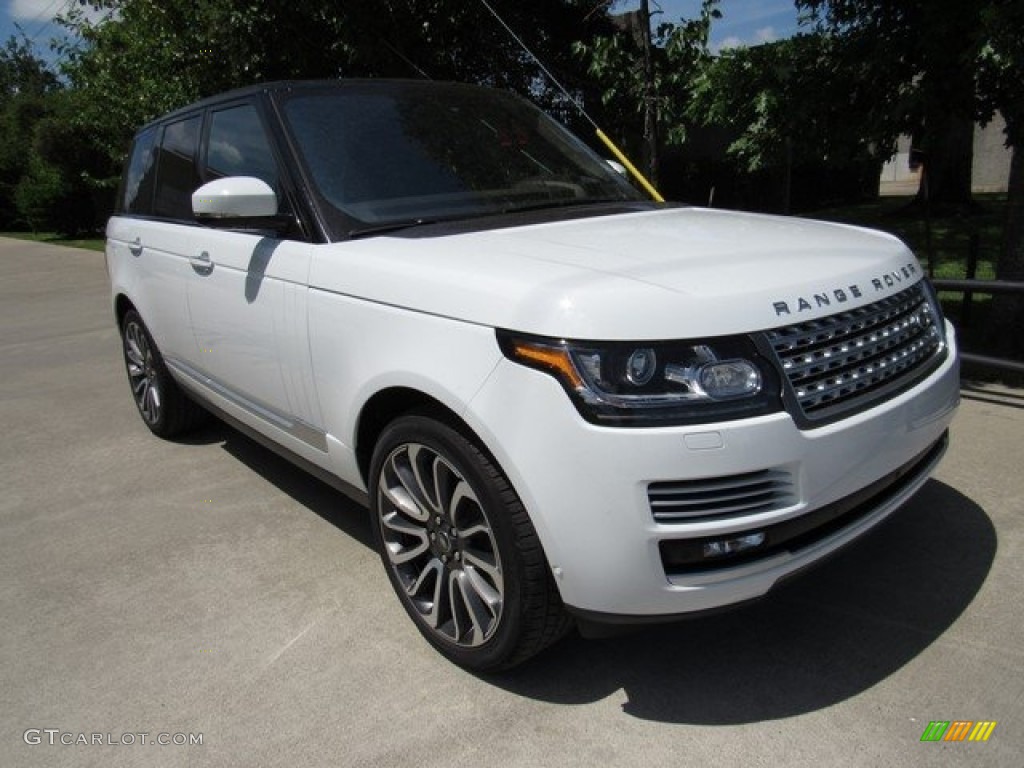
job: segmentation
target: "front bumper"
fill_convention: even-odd
[[[566,606],[589,619],[621,622],[710,610],[759,597],[784,578],[811,565],[860,536],[898,508],[922,486],[944,451],[947,431],[960,395],[955,338],[949,333],[949,354],[940,367],[916,386],[868,410],[815,429],[800,430],[787,412],[718,424],[647,429],[607,428],[584,422],[556,381],[546,374],[503,360],[464,414],[505,471],[531,516]],[[702,559],[703,544],[765,531],[765,545],[744,554]],[[747,484],[750,478],[772,478],[773,490],[763,505],[736,510],[729,484]],[[668,488],[672,499],[699,497],[709,479],[726,489],[712,493],[710,507],[671,506],[669,514],[653,503],[652,489]]]

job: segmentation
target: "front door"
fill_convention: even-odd
[[[311,245],[305,242],[234,231],[206,229],[201,248],[188,255],[192,270],[188,280],[187,298],[195,347],[188,373],[212,392],[225,410],[262,431],[274,431],[274,438],[304,455],[310,449],[327,450],[312,379],[307,329],[307,296]],[[265,129],[254,105],[245,102],[210,112],[204,177],[208,179],[229,176],[255,176],[268,182],[280,194],[279,174]]]

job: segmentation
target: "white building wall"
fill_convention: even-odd
[[[997,113],[992,121],[985,126],[975,125],[972,171],[972,191],[976,193],[993,193],[1006,192],[1008,183],[1011,153],[1005,145],[1005,123],[1001,115]],[[880,177],[879,194],[883,196],[915,195],[920,181],[920,169],[912,170],[909,165],[911,142],[910,136],[901,136],[898,141],[896,155],[883,165]]]
[[[1005,122],[1001,114],[997,113],[989,124],[983,129],[976,126],[974,136],[972,180],[972,191],[981,193],[990,192],[1006,192],[1008,187],[1011,152],[1005,145]]]

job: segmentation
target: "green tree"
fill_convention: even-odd
[[[41,160],[37,155],[30,155],[25,173],[20,177],[14,189],[13,197],[16,208],[21,218],[33,233],[54,228],[58,220],[55,214],[69,197],[69,191],[59,170]]]
[[[588,73],[598,84],[602,104],[611,124],[618,126],[617,135],[621,143],[635,149],[644,133],[644,118],[652,101],[655,120],[654,136],[663,138],[667,145],[680,145],[686,140],[686,124],[684,117],[690,98],[692,76],[705,66],[711,57],[708,42],[712,20],[722,16],[717,8],[718,0],[703,0],[700,13],[696,19],[659,23],[653,33],[653,46],[650,51],[650,66],[645,66],[643,25],[649,21],[636,14],[619,16],[615,26],[606,26],[605,33],[578,40],[572,49],[586,63]],[[644,153],[652,176],[657,178],[656,153],[646,148]]]
[[[89,181],[105,172],[108,162],[107,158],[95,150],[88,138],[71,118],[77,114],[76,93],[61,91],[47,95],[44,99],[19,99],[6,113],[22,130],[17,175],[11,184],[10,199],[20,223],[27,225],[34,231],[47,230],[71,236],[97,230],[110,206],[103,198],[105,191]]]
[[[779,195],[783,212],[790,212],[794,166],[826,166],[836,174],[868,175],[876,185],[881,159],[877,150],[879,138],[865,131],[859,119],[872,100],[858,79],[859,72],[841,66],[842,57],[836,55],[839,39],[818,34],[803,34],[790,39],[752,47],[742,47],[725,50],[698,73],[693,81],[693,96],[686,113],[693,122],[729,132],[733,138],[727,150],[738,166],[738,173],[777,172],[782,181]]]
[[[31,142],[35,125],[47,114],[49,99],[59,88],[59,82],[55,73],[36,55],[32,46],[26,39],[12,36],[0,50],[0,227],[9,228],[17,225],[19,216],[15,192],[21,180],[30,170]]]
[[[151,118],[199,98],[239,86],[280,79],[380,76],[461,80],[512,89],[551,102],[556,102],[535,66],[481,4],[449,0],[386,0],[374,3],[338,3],[325,0],[270,0],[242,5],[232,0],[100,0],[97,5],[117,13],[99,21],[90,21],[80,8],[74,8],[61,20],[75,41],[63,48],[65,74],[82,99],[77,123],[112,160],[108,185],[116,175],[115,167],[134,129]],[[568,40],[588,27],[589,4],[580,0],[507,0],[493,3],[512,26],[528,36],[531,45],[553,68],[574,82],[572,67],[581,68],[568,54]]]
[[[974,121],[976,115],[975,66],[984,43],[981,19],[985,2],[966,2],[962,0],[796,0],[797,6],[810,12],[810,18],[819,30],[843,40],[841,64],[856,71],[874,95],[874,106],[864,114],[862,125],[871,126],[870,131],[894,136],[896,132],[911,134],[924,157],[925,171],[919,196],[940,204],[963,206],[971,202],[971,163]]]
[[[30,95],[39,96],[57,90],[60,86],[57,76],[35,53],[31,42],[25,38],[12,35],[0,50],[0,100],[4,103],[20,95]]]
[[[981,51],[978,85],[982,119],[988,120],[998,110],[1005,120],[1006,143],[1012,152],[1008,187],[1006,220],[1002,245],[996,269],[998,279],[1024,282],[1024,88],[1024,5],[1016,0],[989,0],[982,12],[982,32],[986,41]],[[1024,357],[1024,336],[1020,333],[1024,325],[1024,296],[1000,295],[993,300],[992,327],[994,335],[1003,340],[1003,351]]]

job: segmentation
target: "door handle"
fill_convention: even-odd
[[[204,251],[197,256],[192,256],[188,258],[193,270],[202,275],[206,275],[212,272],[214,265],[208,252]]]
[[[143,250],[143,246],[140,237],[136,237],[135,240],[129,243],[128,246],[130,253],[135,257],[141,256]]]

